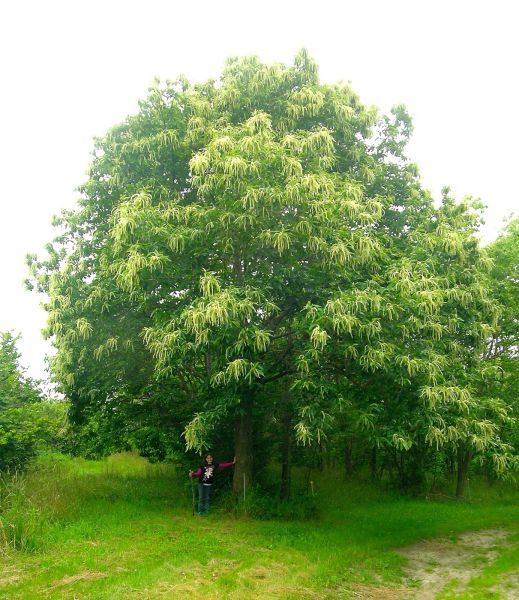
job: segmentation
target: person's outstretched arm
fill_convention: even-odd
[[[193,478],[199,477],[200,476],[202,472],[201,468],[197,468],[199,469],[196,471],[189,471],[189,476]]]
[[[236,457],[234,457],[233,461],[231,461],[223,463],[219,463],[218,465],[218,469],[224,469],[229,468],[235,465],[236,459]]]

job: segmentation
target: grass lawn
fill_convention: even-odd
[[[498,598],[506,596],[483,594],[519,566],[519,494],[503,485],[472,490],[472,503],[436,502],[406,498],[360,483],[337,483],[337,477],[314,478],[319,516],[309,521],[255,520],[217,506],[208,517],[192,517],[189,483],[169,466],[151,465],[133,455],[119,455],[100,462],[54,457],[26,476],[3,486],[0,501],[0,561],[0,598],[18,599],[65,598],[95,599],[208,598],[400,598],[406,585],[412,590],[413,580],[402,580],[405,558],[393,551],[422,539],[448,536],[454,543],[459,532],[503,526],[515,535],[492,564],[486,566],[470,582],[463,596],[446,590],[440,598]],[[369,595],[369,590],[386,590],[388,595]]]

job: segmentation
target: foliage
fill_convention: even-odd
[[[19,364],[19,354],[16,348],[17,338],[8,332],[0,334],[0,470],[23,468],[35,455],[41,446],[51,446],[58,449],[64,449],[67,435],[67,403],[44,401],[36,382],[27,377]]]
[[[494,336],[489,352],[494,355],[506,354],[511,358],[517,358],[517,353],[519,330],[518,316],[519,312],[519,218],[509,222],[502,233],[490,246],[490,254],[494,262],[491,274],[491,285],[494,293],[501,303],[502,309],[500,320],[499,336]]]
[[[519,219],[509,221],[502,234],[489,246],[489,252],[494,262],[489,279],[489,285],[501,306],[501,310],[498,327],[489,341],[486,356],[488,362],[492,364],[499,374],[496,385],[498,393],[512,409],[515,421],[508,424],[503,433],[517,450],[519,446],[519,438],[517,424],[517,419],[519,415],[519,309]]]
[[[457,204],[445,189],[440,207],[421,186],[417,169],[404,155],[412,126],[405,108],[399,105],[387,116],[363,105],[348,84],[320,84],[317,66],[303,49],[291,66],[262,64],[256,57],[228,59],[221,80],[192,85],[185,79],[155,84],[137,113],[96,141],[93,163],[76,212],[65,212],[57,222],[63,232],[48,249],[48,261],[29,258],[34,277],[32,283],[48,294],[48,333],[58,350],[52,366],[55,379],[72,404],[71,417],[79,427],[94,427],[103,422],[117,424],[119,432],[138,431],[132,442],[143,448],[154,438],[158,457],[165,455],[163,439],[184,438],[187,448],[202,452],[229,421],[236,423],[236,491],[243,476],[251,477],[253,438],[264,421],[282,414],[285,441],[321,445],[341,421],[370,447],[387,449],[389,455],[411,457],[414,471],[423,471],[424,457],[440,450],[459,455],[458,467],[477,454],[503,473],[513,464],[512,449],[501,436],[501,427],[512,423],[508,404],[495,395],[496,367],[483,365],[485,342],[496,328],[498,309],[485,282],[490,262],[476,240],[481,204],[469,198]],[[129,444],[126,432],[116,443]],[[114,450],[108,439],[104,450]]]
[[[19,406],[37,401],[39,397],[36,383],[25,376],[19,362],[20,355],[16,347],[17,338],[7,331],[0,333],[0,408],[4,409],[8,406]]]

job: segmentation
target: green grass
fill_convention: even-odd
[[[257,521],[217,505],[207,519],[191,516],[191,491],[186,477],[169,465],[151,465],[134,455],[120,455],[96,462],[57,456],[47,458],[26,476],[3,482],[0,494],[0,598],[18,599],[63,598],[99,599],[204,598],[350,598],[355,586],[400,587],[404,560],[393,550],[421,539],[446,536],[455,540],[460,531],[501,526],[519,533],[519,505],[516,491],[501,484],[489,489],[472,485],[472,503],[434,502],[402,497],[361,482],[338,483],[336,477],[314,477],[319,517],[309,521]],[[467,598],[481,598],[503,574],[519,566],[519,538],[469,584]]]

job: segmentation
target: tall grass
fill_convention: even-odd
[[[82,514],[88,513],[91,502],[105,501],[110,503],[130,501],[132,504],[154,502],[171,499],[171,490],[178,478],[174,466],[165,464],[151,464],[136,455],[128,453],[112,456],[102,461],[92,461],[55,454],[41,457],[38,463],[25,473],[0,473],[0,552],[4,554],[12,550],[34,551],[41,548],[51,540],[53,531],[56,527],[78,519]]]

